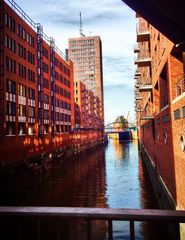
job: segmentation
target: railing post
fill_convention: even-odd
[[[108,220],[108,239],[111,240],[113,239],[112,228],[112,220]]]
[[[37,223],[37,240],[40,240],[40,218],[38,218]]]
[[[87,220],[87,240],[91,240],[91,221],[89,220]]]
[[[134,225],[134,221],[130,221],[130,240],[135,240],[135,236]]]

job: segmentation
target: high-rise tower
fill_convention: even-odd
[[[102,119],[104,115],[103,106],[103,80],[102,57],[102,47],[101,40],[99,36],[90,36],[86,37],[84,34],[80,34],[80,37],[76,38],[69,38],[68,41],[68,57],[73,61],[74,65],[74,80],[76,81],[80,81],[85,84],[87,88],[91,90],[97,97],[99,97],[101,104],[101,113]],[[80,33],[82,33],[82,24],[80,29],[81,29]]]

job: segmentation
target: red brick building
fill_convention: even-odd
[[[135,76],[135,87],[136,119],[139,130],[141,146],[153,182],[157,197],[163,207],[169,207],[177,209],[185,209],[185,121],[185,94],[184,63],[184,54],[180,46],[176,46],[168,39],[142,18],[139,16],[137,30],[137,45],[134,50],[137,55],[135,62],[137,69]],[[183,236],[183,226],[181,226]]]
[[[44,34],[42,26],[33,22],[20,8],[15,2],[5,2],[1,0],[0,16],[1,20],[0,31],[0,52],[0,102],[0,136],[1,140],[0,149],[1,157],[0,164],[8,164],[9,162],[26,159],[38,153],[46,153],[55,147],[67,146],[70,142],[70,134],[71,130],[74,126],[74,94],[73,71],[73,65],[71,61],[66,61],[64,56],[57,47],[53,39],[48,37]]]
[[[80,81],[75,81],[74,88],[75,97],[74,95],[75,107],[75,127],[77,128],[96,129],[103,129],[103,120],[101,114],[101,105],[99,97],[95,95],[92,91],[87,88],[87,86]]]

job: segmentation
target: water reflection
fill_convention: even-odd
[[[139,158],[137,141],[121,143],[117,140],[111,140],[106,148],[101,147],[76,159],[70,160],[62,164],[56,166],[50,171],[37,175],[17,176],[5,182],[0,182],[0,205],[13,205],[22,206],[26,205],[35,206],[49,206],[94,207],[129,208],[157,208],[152,191],[151,185],[143,168],[142,162]],[[114,239],[130,239],[128,227],[128,223],[120,222],[113,222]],[[106,223],[102,221],[94,221],[92,228],[93,235],[92,239],[107,239],[106,233],[107,229]],[[71,223],[71,239],[86,239],[85,232],[86,226],[85,222]],[[151,239],[151,229],[145,224],[137,223],[135,231],[136,235],[136,239]],[[64,231],[62,233],[63,239],[67,239],[65,232],[67,225],[63,223],[62,227]],[[48,235],[45,239],[53,239]],[[48,228],[46,222],[45,228]]]

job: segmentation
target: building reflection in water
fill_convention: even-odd
[[[17,177],[0,184],[0,195],[1,193],[0,205],[25,206],[54,206],[77,207],[98,207],[105,208],[107,207],[105,195],[106,187],[105,159],[104,148],[100,147],[92,152],[87,154],[85,154],[78,158],[73,160],[69,160],[63,164],[57,165],[55,167],[52,171],[46,172],[41,175],[33,176]],[[70,232],[72,239],[78,240],[79,239],[86,239],[86,222],[80,221],[70,221]],[[92,239],[104,239],[107,228],[105,221],[93,221],[92,225],[92,232],[93,234]],[[44,229],[42,239],[56,239],[51,235],[56,231],[56,227],[52,220],[48,219],[41,225]],[[62,239],[68,239],[67,235],[68,222],[60,222],[60,235],[62,235]],[[22,235],[27,240],[27,233],[31,231],[25,230],[23,228]],[[29,223],[30,227],[33,224]],[[34,231],[32,231],[34,235]]]
[[[26,205],[33,206],[57,206],[74,207],[129,208],[158,208],[152,192],[152,187],[146,173],[138,153],[138,146],[137,141],[120,143],[118,140],[110,140],[106,148],[100,147],[75,159],[69,159],[61,164],[55,165],[52,170],[37,175],[17,176],[5,182],[0,181],[0,205],[13,206],[22,206]],[[68,240],[67,231],[69,230],[71,235],[71,239],[78,240],[87,239],[86,234],[86,222],[82,221],[70,221],[70,225],[69,223],[61,220],[57,226],[51,219],[47,219],[41,226],[42,234],[41,239],[63,239]],[[150,225],[142,223],[135,223],[135,231],[136,239],[152,240],[161,238],[151,238],[155,236],[156,226],[152,227]],[[114,221],[113,226],[113,239],[130,239],[129,232],[129,226],[128,222],[122,222]],[[92,226],[92,239],[107,240],[107,224],[103,221],[93,221]],[[30,231],[25,227],[26,221],[22,223],[23,228],[21,238],[18,239],[37,239],[34,236],[34,230]],[[13,234],[13,237],[4,239],[16,239]],[[31,223],[27,224],[31,229]]]

